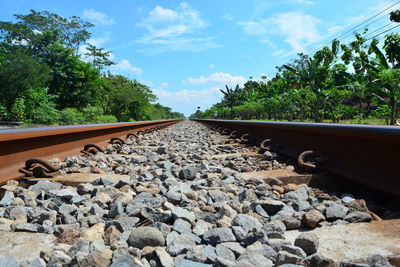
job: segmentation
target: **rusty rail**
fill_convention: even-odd
[[[400,166],[399,162],[400,146],[400,127],[392,126],[349,125],[314,123],[299,123],[221,120],[196,120],[206,125],[216,128],[228,128],[230,133],[234,130],[236,135],[250,134],[254,138],[261,140],[270,139],[271,146],[279,153],[299,160],[300,163],[308,167],[312,166],[321,171],[326,171],[335,175],[372,188],[379,191],[400,197]],[[314,155],[314,163],[305,163],[306,157]]]
[[[83,148],[89,144],[94,144],[100,146],[105,146],[113,138],[124,138],[129,134],[135,134],[139,131],[144,131],[156,128],[165,127],[180,121],[178,120],[165,120],[161,121],[150,121],[127,123],[119,123],[54,127],[5,130],[0,131],[0,184],[4,183],[9,180],[21,178],[25,175],[18,171],[23,167],[28,160],[39,158],[42,160],[48,160],[54,158],[58,158],[63,159],[67,156],[78,155]]]

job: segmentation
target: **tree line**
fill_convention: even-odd
[[[385,35],[381,43],[375,38],[367,38],[368,28],[363,33],[355,34],[354,40],[348,44],[341,43],[337,40],[319,50],[312,56],[300,53],[297,58],[288,63],[278,67],[276,75],[269,80],[265,75],[258,80],[249,79],[243,86],[221,89],[223,96],[221,101],[204,111],[199,110],[190,117],[201,118],[246,119],[257,119],[322,122],[326,121],[339,122],[343,120],[356,119],[358,120],[380,118],[385,120],[386,124],[397,124],[400,102],[400,34],[392,33]],[[399,22],[400,11],[391,12],[390,18],[392,22]]]
[[[65,18],[56,14],[45,11],[39,12],[32,10],[26,15],[15,15],[16,22],[0,21],[0,121],[19,121],[29,124],[65,124],[88,123],[104,123],[122,121],[155,120],[160,119],[183,118],[183,114],[171,111],[171,109],[158,104],[151,104],[156,101],[156,97],[147,85],[120,75],[115,75],[105,69],[114,64],[109,58],[111,52],[87,43],[91,35],[90,30],[94,25],[84,21],[76,16]]]

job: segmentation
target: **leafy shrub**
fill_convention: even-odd
[[[84,121],[88,123],[96,123],[98,117],[102,115],[103,115],[103,110],[101,107],[89,106],[88,106],[83,109],[82,110]]]
[[[55,105],[47,105],[45,106],[40,106],[31,111],[31,121],[36,124],[40,124],[49,125],[54,124],[58,122],[60,117],[60,113],[55,107]]]
[[[101,115],[96,117],[94,122],[92,122],[97,124],[100,123],[114,123],[118,122],[118,120],[115,116],[111,115]]]
[[[70,125],[79,123],[83,123],[85,121],[84,118],[83,114],[75,108],[66,108],[60,111],[60,123],[64,125]]]

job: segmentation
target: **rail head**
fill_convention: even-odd
[[[127,122],[100,124],[71,125],[67,126],[40,127],[36,128],[25,128],[2,130],[0,132],[0,142],[14,140],[48,136],[64,134],[78,133],[82,132],[97,131],[112,129],[116,129],[151,126],[154,125],[158,125],[166,123],[170,123],[181,121],[179,120],[159,120],[157,121],[149,121]]]
[[[262,140],[266,139],[271,140],[279,148],[277,152],[298,160],[306,152],[312,151],[324,158],[325,164],[323,170],[374,188],[374,189],[400,197],[400,187],[398,165],[398,156],[400,149],[400,127],[394,126],[352,125],[317,123],[301,123],[254,121],[224,120],[196,120],[220,128],[228,128],[232,131],[236,131],[242,134],[250,134]]]
[[[10,180],[19,178],[23,176],[20,172],[20,168],[24,166],[30,160],[43,162],[50,159],[55,158],[63,159],[68,156],[80,155],[83,148],[88,145],[101,147],[106,145],[114,140],[121,140],[129,134],[133,136],[138,132],[151,133],[150,129],[154,128],[165,127],[180,121],[181,120],[161,120],[159,121],[147,121],[127,123],[119,123],[88,125],[81,125],[54,127],[35,128],[4,130],[0,131],[0,184]]]
[[[233,126],[234,125],[240,127],[247,126],[268,129],[279,129],[291,131],[304,132],[320,134],[343,136],[348,136],[366,139],[372,139],[386,141],[391,141],[400,143],[400,126],[369,125],[346,124],[324,123],[312,123],[290,122],[257,121],[235,120],[222,120],[200,119],[193,119],[202,122],[206,122],[219,125],[224,124]]]

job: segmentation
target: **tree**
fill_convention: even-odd
[[[390,124],[394,126],[397,122],[398,113],[400,104],[400,94],[399,90],[400,82],[400,34],[390,34],[385,36],[383,48],[384,52],[379,49],[377,45],[379,41],[375,39],[371,42],[369,53],[375,55],[376,62],[379,80],[381,84],[380,93],[388,97],[389,98],[390,116]],[[377,96],[383,101],[385,100],[378,95]]]
[[[85,54],[89,60],[90,63],[95,67],[100,70],[101,70],[106,66],[110,66],[116,64],[109,59],[111,53],[110,51],[106,51],[102,48],[98,48],[93,45],[89,44],[86,48],[87,52]]]

